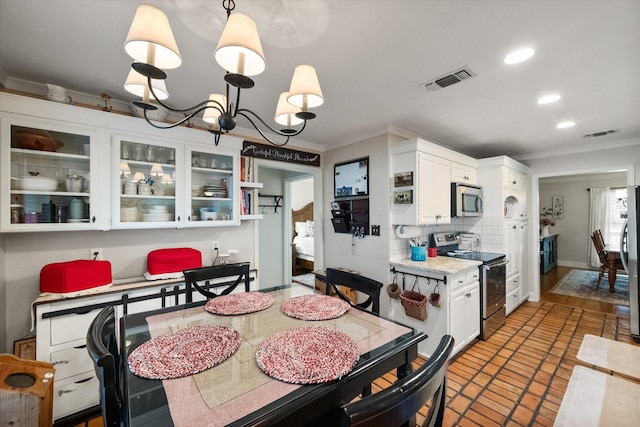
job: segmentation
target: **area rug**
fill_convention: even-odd
[[[315,275],[311,273],[307,273],[309,274],[305,274],[292,277],[292,281],[298,283],[305,285],[309,287],[314,288],[315,286]]]
[[[598,289],[595,288],[599,273],[598,271],[582,270],[574,269],[562,278],[551,291],[551,293],[566,295],[620,305],[629,306],[628,281],[628,275],[617,274],[614,293],[609,293],[608,276],[605,274]]]

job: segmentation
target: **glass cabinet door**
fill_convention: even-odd
[[[2,128],[2,194],[1,227],[3,231],[36,231],[98,229],[98,173],[97,160],[91,160],[92,151],[98,147],[99,132],[92,129],[67,125],[43,120],[34,120],[15,117],[3,117]]]
[[[239,225],[239,218],[236,206],[237,180],[234,172],[237,168],[238,154],[220,149],[209,151],[192,147],[187,152],[187,158],[190,163],[190,173],[188,173],[188,181],[190,194],[187,205],[189,207],[188,218],[190,226],[206,226]]]
[[[182,161],[182,152],[179,145],[173,145],[169,142],[161,142],[126,136],[119,136],[114,139],[114,157],[117,161],[118,170],[114,179],[113,222],[113,228],[151,228],[180,226],[181,218],[179,214],[180,205],[176,202],[181,190],[180,162]]]

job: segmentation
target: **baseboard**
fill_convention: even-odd
[[[574,268],[580,269],[597,270],[597,269],[590,266],[586,263],[582,262],[568,261],[562,260],[558,260],[558,266]]]

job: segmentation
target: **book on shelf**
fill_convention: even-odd
[[[254,182],[255,177],[254,176],[254,158],[246,157],[240,157],[240,171],[241,181],[246,182]]]

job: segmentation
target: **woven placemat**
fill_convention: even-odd
[[[153,338],[136,348],[128,357],[128,363],[131,370],[134,374],[144,378],[153,379],[166,379],[179,378],[192,375],[210,368],[224,361],[240,347],[241,337],[239,333],[233,329],[225,326],[216,326],[206,325],[189,327],[178,331]]]
[[[289,299],[282,304],[281,309],[284,314],[291,317],[303,320],[327,320],[340,317],[350,309],[350,305],[346,302],[338,298],[324,295],[304,295]]]
[[[280,332],[266,339],[258,348],[256,352],[256,361],[261,370],[271,377],[285,382],[297,384],[311,384],[327,382],[340,378],[351,371],[359,358],[358,346],[355,341],[346,334],[336,330],[323,327],[305,327]]]
[[[208,301],[205,305],[205,310],[213,314],[226,315],[238,315],[251,313],[263,310],[273,305],[274,299],[272,295],[260,292],[245,292],[219,296]]]

